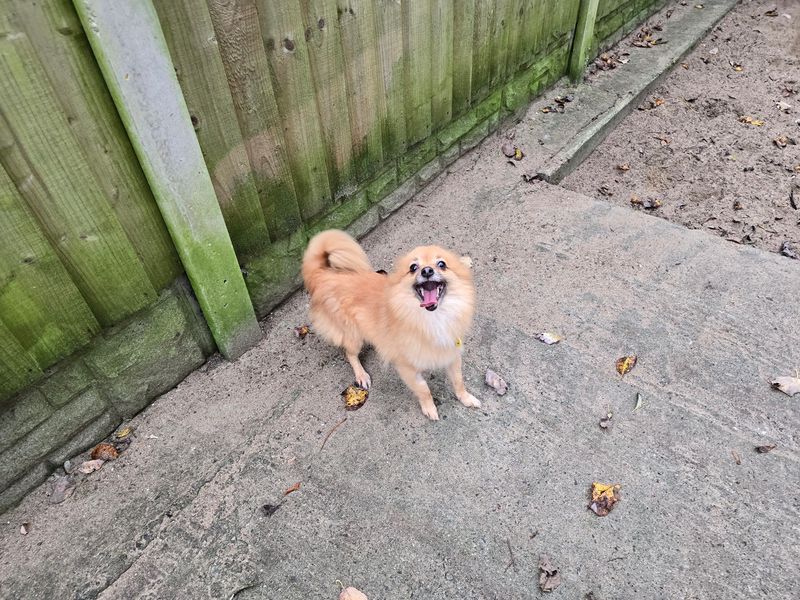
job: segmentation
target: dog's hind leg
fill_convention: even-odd
[[[421,373],[413,367],[403,364],[396,364],[395,366],[401,378],[416,396],[418,400],[423,413],[428,418],[435,421],[439,420],[438,412],[429,388]]]
[[[361,340],[345,340],[344,347],[347,359],[353,370],[357,384],[364,389],[369,389],[371,385],[371,378],[364,368],[359,358],[359,354],[361,350],[362,346]]]

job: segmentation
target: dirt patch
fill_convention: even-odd
[[[705,229],[735,243],[751,245],[779,253],[786,242],[796,249],[800,248],[800,3],[793,0],[744,2],[731,12],[633,113],[626,118],[575,172],[562,182],[567,189],[605,198],[610,202],[648,212],[694,229]],[[684,6],[677,1],[648,22],[650,28],[667,18],[667,11],[700,10],[693,1]],[[629,52],[635,33],[609,54]],[[601,68],[587,77],[594,80],[607,76]],[[659,45],[646,50],[657,54]]]

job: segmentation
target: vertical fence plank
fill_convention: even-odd
[[[287,157],[282,125],[273,91],[269,66],[263,46],[255,0],[208,0],[208,6],[241,134],[246,148],[270,238],[274,240],[286,238],[299,229],[302,223],[297,198]]]
[[[488,94],[491,73],[492,47],[491,28],[495,2],[491,0],[475,0],[475,10],[473,40],[472,77],[472,101],[477,102],[484,98]]]
[[[71,0],[51,0],[47,2],[30,2],[26,0],[14,0],[14,6],[19,15],[20,21],[38,56],[43,57],[42,65],[53,88],[58,90],[56,97],[68,119],[72,131],[83,149],[98,183],[119,221],[156,290],[161,290],[172,282],[183,270],[149,187],[101,75]]]
[[[0,3],[0,29],[7,34],[0,37],[0,80],[5,85],[0,100],[0,111],[5,117],[0,125],[4,142],[0,151],[0,160],[30,206],[98,320],[105,325],[110,325],[151,303],[156,297],[156,292],[88,165],[80,145],[75,138],[27,36],[12,19],[15,14],[7,0]],[[46,198],[27,191],[35,189],[28,183],[38,179],[37,188],[47,190]]]
[[[204,0],[155,0],[154,4],[158,14],[195,131],[203,153],[232,242],[240,258],[252,255],[268,245],[269,236],[246,150],[241,135],[209,12]]]
[[[453,109],[453,27],[454,23],[453,0],[433,0],[431,9],[432,33],[432,66],[431,70],[432,92],[432,103],[431,108],[433,129],[439,128],[446,124],[452,119]]]
[[[324,137],[320,126],[315,94],[299,4],[298,0],[258,0],[257,5],[262,35],[274,78],[274,89],[277,103],[284,127],[289,159],[303,219],[308,220],[319,214],[331,200],[331,191],[327,170]]]
[[[431,12],[429,0],[407,0],[402,3],[405,64],[406,133],[408,146],[428,138],[431,132]]]
[[[300,0],[303,13],[304,34],[307,45],[321,128],[326,142],[330,183],[334,196],[345,195],[354,186],[353,142],[351,138],[350,115],[348,108],[345,65],[340,38],[336,0]]]
[[[34,359],[22,348],[8,328],[0,320],[0,411],[3,407],[3,401],[42,375],[42,371]]]
[[[453,54],[453,81],[452,100],[453,116],[459,116],[469,108],[472,96],[472,73],[475,3],[482,0],[454,0]]]
[[[494,5],[494,12],[491,25],[490,85],[490,89],[494,90],[506,80],[506,66],[508,53],[509,20],[509,15],[511,0],[495,0]]]
[[[91,311],[43,235],[5,170],[0,168],[0,265],[0,314],[5,325],[26,352],[32,356],[41,367],[45,368],[84,345],[100,328]]]
[[[153,191],[210,329],[221,352],[228,358],[238,357],[259,340],[261,333],[197,138],[191,128],[189,113],[180,88],[155,8],[150,0],[112,4],[102,0],[75,0],[75,5],[115,103]]]
[[[524,23],[524,10],[525,0],[509,0],[508,13],[508,32],[507,41],[506,72],[509,78],[513,77],[517,73],[520,62],[519,57],[522,30]]]
[[[338,0],[339,23],[341,30],[341,42],[345,57],[347,90],[353,146],[353,151],[358,177],[363,181],[372,175],[383,164],[382,125],[384,111],[377,43],[376,20],[371,0]]]
[[[588,56],[588,51],[593,41],[593,36],[598,4],[598,0],[581,0],[569,64],[569,73],[570,77],[573,81],[577,81],[581,78],[586,67]]]
[[[521,68],[527,68],[532,65],[541,52],[542,46],[542,34],[545,15],[545,9],[544,5],[547,0],[524,0],[523,9],[523,22],[520,37],[518,53],[518,63]]]
[[[394,0],[382,0],[376,3],[376,18],[382,89],[385,113],[383,130],[384,158],[395,158],[405,149],[406,133],[405,113],[402,8],[401,3]]]

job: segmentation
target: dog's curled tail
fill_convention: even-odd
[[[337,230],[327,230],[316,235],[311,239],[305,252],[302,264],[302,274],[306,287],[310,291],[313,284],[314,274],[321,270],[330,269],[357,272],[372,272],[373,270],[363,249],[352,237],[343,231]]]

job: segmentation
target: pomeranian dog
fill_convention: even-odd
[[[418,247],[398,260],[393,272],[385,274],[374,271],[364,251],[356,241],[343,231],[329,230],[318,234],[310,241],[303,258],[302,275],[311,300],[310,315],[314,331],[333,345],[343,348],[359,385],[368,390],[372,381],[360,361],[359,354],[365,342],[373,346],[384,361],[393,364],[401,378],[417,397],[423,413],[431,420],[440,419],[432,396],[422,372],[445,368],[457,398],[467,407],[481,407],[480,401],[465,389],[462,372],[462,339],[472,322],[475,294],[468,260],[436,246]]]

